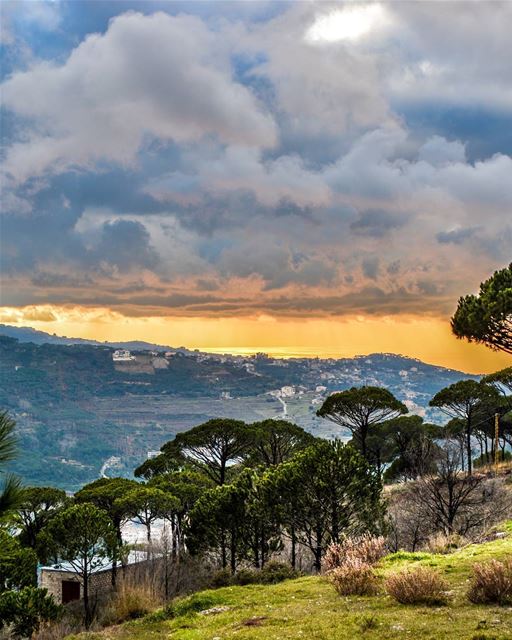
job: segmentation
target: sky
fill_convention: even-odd
[[[0,322],[29,326],[62,335],[110,340],[137,339],[216,350],[265,350],[281,355],[347,356],[380,351],[400,353],[470,372],[491,371],[510,364],[508,357],[454,339],[448,324],[460,296],[477,290],[480,282],[511,261],[512,149],[512,2],[377,2],[182,2],[85,0],[1,2],[1,293]]]

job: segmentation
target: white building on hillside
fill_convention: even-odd
[[[120,349],[113,352],[112,358],[114,362],[124,362],[131,361],[135,360],[135,356],[133,356],[129,350],[124,349]]]

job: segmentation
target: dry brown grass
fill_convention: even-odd
[[[502,605],[512,603],[512,559],[506,560],[502,562],[493,559],[483,563],[475,564],[473,568],[473,575],[467,595],[469,600],[474,603],[481,604],[498,604]]]
[[[417,567],[391,574],[385,581],[385,588],[387,593],[400,603],[405,604],[416,604],[437,605],[446,604],[447,600],[446,592],[448,588],[448,584],[435,569],[427,567]]]
[[[341,566],[346,562],[350,560],[359,560],[363,563],[370,565],[375,565],[386,553],[386,543],[384,537],[375,537],[367,534],[357,537],[345,538],[339,543],[332,543],[327,549],[322,564],[322,568],[325,573],[328,573],[336,568]]]
[[[126,621],[142,617],[156,608],[161,602],[151,587],[144,583],[139,585],[123,582],[113,594],[103,612],[101,623],[105,625],[117,624]]]
[[[443,532],[437,532],[428,538],[425,548],[431,553],[440,554],[446,554],[451,553],[469,543],[464,537],[458,534],[454,534],[448,535]]]
[[[378,590],[378,579],[371,565],[357,558],[347,558],[341,565],[336,567],[329,572],[328,579],[334,587],[339,595],[355,595],[364,596],[375,595]]]

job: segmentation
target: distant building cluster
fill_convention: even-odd
[[[131,354],[130,350],[124,349],[120,349],[114,351],[112,355],[113,362],[126,362],[135,360],[135,356]]]

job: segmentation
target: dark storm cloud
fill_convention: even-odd
[[[116,221],[104,223],[99,244],[91,256],[95,263],[100,258],[122,269],[130,269],[136,267],[144,267],[150,269],[157,267],[159,256],[151,246],[148,232],[141,223],[127,220],[116,220]]]
[[[391,232],[395,229],[398,229],[406,224],[408,217],[403,214],[382,210],[370,209],[360,213],[357,219],[351,223],[350,227],[353,232],[360,235],[380,238]]]
[[[370,257],[362,261],[362,267],[363,273],[365,277],[372,280],[376,280],[379,272],[380,262],[377,257]]]

